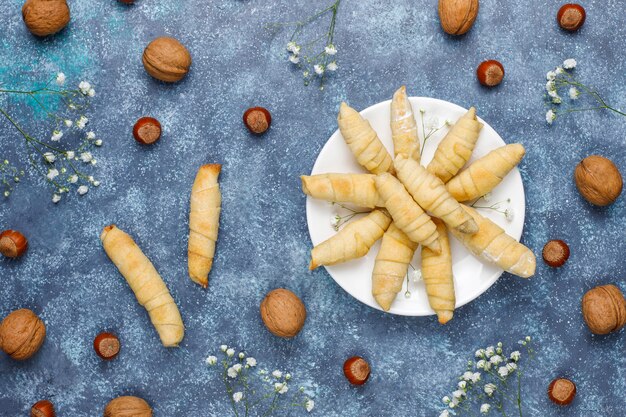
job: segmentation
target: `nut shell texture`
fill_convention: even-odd
[[[44,341],[46,334],[45,325],[37,315],[30,310],[26,309],[19,309],[9,314],[0,324],[0,348],[14,360],[24,360],[29,358],[35,354],[40,348]]]
[[[604,157],[597,155],[592,155],[582,160],[577,166],[574,173],[574,178],[578,189],[581,195],[589,202],[595,205],[602,206],[606,206],[612,204],[621,193],[623,185],[622,177],[618,169],[612,161]]]
[[[27,0],[22,7],[22,16],[25,24],[32,34],[39,36],[46,36],[51,35],[60,31],[70,22],[70,10],[66,0]]]
[[[582,302],[582,309],[583,317],[588,327],[594,334],[603,335],[619,330],[626,324],[626,301],[623,294],[619,288],[613,285],[603,285],[589,290],[584,296]]]
[[[132,396],[123,396],[114,399],[108,403],[104,411],[104,417],[150,417],[153,415],[152,410],[148,403],[144,400],[138,397]]]
[[[279,288],[269,292],[261,303],[260,308],[261,317],[264,323],[270,332],[277,336],[285,338],[290,338],[295,336],[299,333],[303,326],[306,318],[306,310],[304,305],[297,295],[286,289]]]
[[[145,49],[143,55],[143,64],[147,72],[153,77],[165,82],[176,82],[181,80],[188,72],[192,62],[191,56],[188,50],[176,39],[169,37],[160,37],[153,40]]]
[[[470,30],[476,19],[479,9],[479,4],[478,0],[439,0],[439,8],[438,8],[441,26],[445,32],[451,35],[460,35],[464,34]]]

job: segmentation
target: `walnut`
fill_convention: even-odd
[[[27,0],[22,7],[22,14],[24,22],[32,34],[39,36],[46,36],[51,35],[60,31],[70,22],[70,10],[66,0]]]
[[[618,169],[610,159],[597,155],[592,155],[582,160],[575,169],[574,176],[577,187],[582,196],[589,202],[595,205],[602,206],[606,206],[613,203],[621,193],[623,184],[622,177]]]
[[[121,396],[110,401],[105,408],[104,413],[104,417],[152,417],[152,409],[146,401],[138,397],[132,396]]]
[[[142,59],[146,71],[153,77],[165,82],[176,82],[181,80],[188,72],[192,62],[191,56],[188,50],[176,39],[169,37],[160,37],[155,39],[145,48]]]
[[[277,336],[285,338],[290,338],[295,336],[299,333],[303,326],[306,318],[306,310],[304,305],[297,295],[287,289],[279,288],[268,293],[260,305],[260,311],[262,320],[270,332]]]
[[[619,288],[613,285],[603,285],[592,289],[587,292],[582,299],[582,311],[584,320],[591,331],[595,334],[604,335],[621,329],[626,323],[626,301],[623,294]]]
[[[0,324],[0,348],[12,358],[15,360],[24,360],[29,358],[35,354],[40,348],[44,341],[46,334],[46,329],[44,324],[41,320],[35,313],[28,309],[19,309],[9,314]]]
[[[445,32],[451,35],[460,35],[464,34],[470,30],[477,16],[479,8],[479,0],[439,0],[439,4],[438,8],[441,26]]]

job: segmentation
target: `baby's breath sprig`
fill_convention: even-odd
[[[442,129],[451,125],[450,121],[446,119],[442,124],[437,117],[431,117],[425,120],[424,115],[425,117],[426,110],[422,108],[419,109],[420,116],[420,120],[422,131],[422,135],[423,139],[420,150],[422,154],[426,143],[429,138]]]
[[[503,208],[503,204],[511,204],[511,198],[502,201],[496,202],[490,205],[478,205],[478,203],[482,201],[487,204],[491,199],[491,195],[492,194],[488,193],[483,196],[475,200],[470,206],[474,208],[492,210],[501,214],[510,222],[513,221],[515,213],[514,210],[510,206]]]
[[[256,359],[241,351],[236,355],[236,348],[225,345],[220,346],[222,360],[213,355],[209,356],[205,359],[205,363],[211,367],[221,368],[222,379],[233,413],[235,417],[247,417],[251,415],[267,417],[273,415],[285,415],[286,410],[293,408],[302,408],[308,412],[313,411],[315,403],[312,398],[314,394],[302,387],[292,390],[293,376],[289,373],[274,369],[271,373],[264,369],[260,369]]]
[[[320,90],[323,90],[328,73],[336,71],[338,67],[335,56],[338,50],[334,42],[335,27],[336,23],[338,10],[341,0],[335,0],[334,3],[322,10],[300,21],[280,23],[273,23],[266,26],[269,28],[278,29],[288,27],[295,28],[286,47],[288,54],[288,60],[294,65],[302,71],[305,85],[309,85],[313,79],[318,78],[319,80]],[[303,32],[309,25],[328,13],[332,14],[329,26],[326,32],[321,35],[314,34],[310,39],[303,39]],[[324,47],[320,50],[316,49],[321,42]]]
[[[367,214],[370,212],[364,211],[358,211],[339,203],[331,202],[330,204],[334,206],[335,205],[344,210],[347,211],[347,214],[336,212],[332,215],[330,223],[334,230],[337,231],[346,223],[356,216],[360,214]]]
[[[93,131],[85,131],[89,120],[84,114],[96,92],[89,82],[85,81],[80,82],[77,89],[63,88],[66,78],[63,73],[59,73],[42,87],[31,90],[9,89],[0,89],[0,94],[26,97],[33,102],[35,106],[55,123],[49,139],[38,138],[28,133],[5,108],[0,108],[0,113],[23,137],[27,159],[34,171],[40,174],[53,190],[52,200],[55,204],[62,199],[62,195],[74,188],[79,195],[85,195],[91,187],[98,187],[101,183],[88,173],[84,166],[97,164],[90,150],[103,144],[102,140],[97,138]],[[0,168],[0,180],[4,187],[3,196],[8,197],[25,172],[6,159]],[[78,144],[74,147],[61,145],[62,137],[78,139]],[[56,112],[50,109],[50,100],[55,104],[61,104]]]
[[[563,64],[548,72],[546,75],[547,82],[545,88],[546,92],[545,99],[547,105],[551,107],[546,113],[545,117],[548,124],[552,124],[557,119],[558,115],[563,115],[568,113],[601,110],[606,109],[626,117],[626,113],[619,110],[607,104],[597,91],[577,80],[572,73],[577,65],[576,59],[566,59]],[[587,96],[594,100],[594,104],[590,107],[575,107],[574,102],[583,96]],[[569,100],[566,104],[563,98],[559,93],[563,92],[567,94]]]

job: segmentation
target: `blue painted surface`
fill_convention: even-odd
[[[30,175],[0,208],[0,228],[18,228],[28,236],[31,247],[25,258],[16,262],[0,261],[0,316],[20,307],[32,308],[45,320],[49,334],[39,355],[21,364],[0,356],[0,416],[24,416],[32,403],[41,398],[52,397],[60,416],[98,416],[108,400],[123,393],[143,396],[154,406],[156,416],[226,416],[230,410],[218,376],[205,368],[202,360],[222,343],[242,347],[267,367],[291,370],[297,382],[317,384],[316,414],[324,416],[437,416],[442,395],[448,394],[471,351],[501,340],[509,345],[528,333],[536,339],[538,356],[526,375],[525,398],[532,416],[554,416],[623,415],[625,383],[624,333],[593,338],[583,324],[579,304],[584,291],[595,285],[614,281],[625,290],[623,252],[624,196],[608,209],[593,208],[579,197],[571,177],[577,161],[593,152],[609,156],[626,173],[626,119],[607,113],[583,113],[546,126],[542,99],[546,72],[567,57],[577,58],[579,78],[592,82],[616,106],[626,107],[626,72],[623,4],[618,0],[586,1],[587,23],[576,35],[561,32],[554,21],[559,2],[483,0],[476,26],[465,36],[454,40],[440,31],[435,2],[345,0],[340,9],[336,37],[340,69],[325,91],[303,86],[298,74],[289,67],[283,50],[289,33],[268,34],[265,22],[293,20],[324,6],[327,2],[219,1],[152,2],[140,0],[130,8],[112,1],[71,1],[72,21],[63,33],[43,41],[30,36],[21,21],[19,0],[1,2],[0,79],[4,85],[25,86],[63,70],[72,83],[87,78],[98,89],[90,125],[106,143],[97,153],[100,188],[55,206],[40,181]],[[309,241],[298,175],[309,172],[320,149],[336,127],[335,114],[341,99],[360,109],[386,99],[404,82],[413,95],[432,96],[476,108],[507,142],[521,141],[528,149],[521,167],[527,196],[527,218],[523,240],[538,255],[547,239],[560,238],[569,242],[573,254],[564,269],[552,270],[539,261],[537,275],[528,282],[505,274],[486,294],[458,311],[450,324],[442,328],[434,318],[393,317],[363,306],[341,290],[323,270],[307,272]],[[132,234],[163,276],[180,307],[188,331],[180,349],[167,350],[161,346],[147,316],[102,250],[98,237],[102,227],[113,222]],[[199,164],[222,162],[223,211],[217,253],[207,292],[197,287],[186,277],[186,241],[189,190]],[[194,62],[189,76],[176,86],[157,83],[145,74],[140,59],[145,44],[163,33],[177,37],[190,49]],[[292,341],[277,339],[264,329],[257,308],[266,291],[283,286],[294,290],[307,305],[308,317],[302,333]],[[555,409],[544,394],[551,378],[566,374],[578,383],[578,398],[569,409]],[[133,122],[143,114],[159,118],[166,132],[159,144],[149,148],[139,147],[130,136]],[[251,137],[242,126],[241,113],[252,104],[266,106],[274,116],[271,130],[261,138]],[[366,386],[354,390],[342,376],[341,363],[355,353],[370,360],[374,373]],[[94,336],[104,328],[118,332],[124,345],[119,359],[104,364],[90,348]],[[477,85],[474,72],[479,62],[492,58],[500,60],[507,70],[504,84],[490,91]],[[0,103],[36,132],[44,132],[46,124],[22,102],[0,95]],[[1,150],[11,155],[21,152],[20,136],[5,122],[0,122]]]

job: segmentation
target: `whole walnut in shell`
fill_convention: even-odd
[[[297,295],[286,289],[280,288],[270,291],[261,303],[260,308],[261,317],[264,323],[270,332],[277,336],[285,338],[290,338],[295,336],[299,333],[303,326],[306,318],[306,310],[304,304]]]
[[[479,8],[479,4],[478,0],[439,0],[439,5],[438,9],[441,25],[444,31],[451,35],[460,35],[464,34],[470,30],[477,16]]]
[[[32,34],[39,36],[46,36],[51,35],[60,31],[70,22],[70,10],[66,0],[27,0],[22,7],[22,14],[24,22]]]
[[[584,320],[591,331],[595,334],[604,335],[621,329],[626,323],[626,301],[623,294],[619,288],[613,285],[603,285],[589,290],[584,296],[582,302],[582,311]]]
[[[35,354],[40,348],[44,341],[46,334],[46,329],[44,323],[35,313],[28,309],[19,309],[9,314],[0,324],[0,348],[14,360],[26,360]]]
[[[192,62],[191,56],[188,50],[176,39],[169,37],[159,37],[150,42],[144,51],[142,60],[146,71],[153,77],[165,82],[176,82],[181,80],[188,72]]]
[[[138,397],[132,396],[121,396],[110,401],[105,408],[104,413],[104,417],[152,417],[152,409],[146,401]]]
[[[597,155],[592,155],[582,160],[575,169],[574,176],[577,187],[582,196],[589,202],[598,206],[606,206],[613,203],[621,193],[623,185],[622,177],[618,169],[612,161],[604,157]]]

